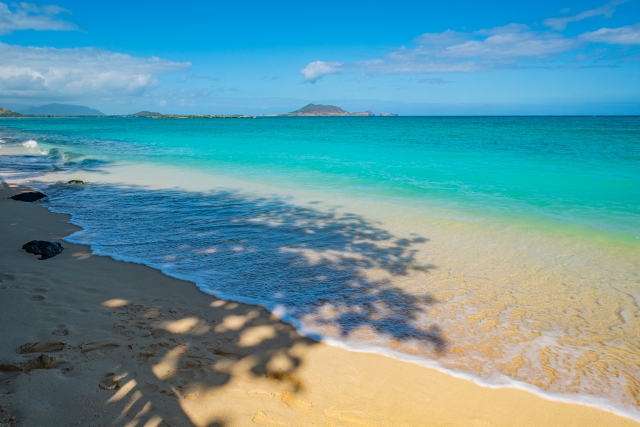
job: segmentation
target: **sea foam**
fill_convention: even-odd
[[[27,148],[36,148],[38,147],[38,143],[36,141],[32,140],[28,140],[24,142],[23,141],[22,145]]]

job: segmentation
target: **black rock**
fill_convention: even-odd
[[[47,196],[43,193],[37,191],[35,192],[29,192],[23,193],[10,197],[11,199],[24,202],[33,202],[41,199]]]
[[[60,243],[54,242],[42,241],[34,240],[23,245],[22,249],[26,250],[28,253],[32,253],[36,255],[42,255],[37,259],[44,260],[53,257],[61,253],[64,249]]]

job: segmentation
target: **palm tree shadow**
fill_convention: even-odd
[[[253,197],[232,191],[190,192],[179,190],[156,190],[124,185],[58,187],[49,192],[49,205],[59,211],[74,212],[74,222],[85,229],[72,236],[74,243],[86,243],[98,236],[94,249],[105,255],[147,264],[160,269],[171,276],[193,281],[205,292],[251,304],[259,304],[278,314],[279,318],[256,306],[214,299],[206,309],[179,310],[157,296],[154,315],[149,315],[149,306],[136,302],[116,309],[127,321],[120,321],[118,330],[133,340],[144,332],[147,342],[135,349],[137,369],[150,369],[159,382],[152,393],[139,386],[132,387],[131,393],[140,392],[144,397],[130,405],[126,415],[115,423],[123,423],[144,412],[138,426],[157,416],[168,426],[167,418],[144,408],[170,408],[191,415],[191,401],[203,407],[218,408],[215,403],[225,399],[221,394],[242,378],[252,378],[273,389],[283,402],[304,395],[305,381],[298,373],[304,362],[305,350],[315,345],[319,335],[313,331],[304,337],[282,319],[299,325],[300,319],[311,319],[308,324],[333,331],[340,337],[348,338],[358,331],[366,330],[393,340],[419,342],[437,354],[446,352],[447,344],[438,325],[425,321],[427,309],[438,302],[431,296],[409,291],[399,284],[398,278],[428,274],[434,265],[421,265],[416,261],[417,245],[429,242],[423,237],[399,238],[361,216],[299,206],[277,197]],[[217,412],[204,418],[174,418],[179,425],[226,425],[227,421]],[[268,416],[258,411],[253,416],[259,420]]]

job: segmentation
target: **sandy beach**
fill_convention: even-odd
[[[434,370],[374,354],[352,352],[305,338],[263,308],[217,299],[202,293],[191,283],[172,279],[148,267],[93,255],[89,247],[67,243],[61,239],[77,230],[67,215],[55,214],[36,204],[17,202],[6,198],[23,190],[3,183],[0,192],[0,251],[0,323],[0,426],[251,426],[531,426],[637,426],[637,422],[587,406],[550,401],[522,390],[485,388]],[[62,242],[64,253],[43,262],[20,248],[24,243],[37,239]]]

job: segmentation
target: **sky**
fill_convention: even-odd
[[[52,3],[0,3],[0,105],[16,110],[55,102],[90,106],[109,114],[126,114],[144,110],[181,114],[269,114],[293,111],[311,102],[337,105],[350,111],[390,112],[405,115],[555,115],[640,114],[640,0],[584,1],[573,0],[537,1],[334,1],[312,2],[290,1],[120,1],[98,2],[56,0]]]

